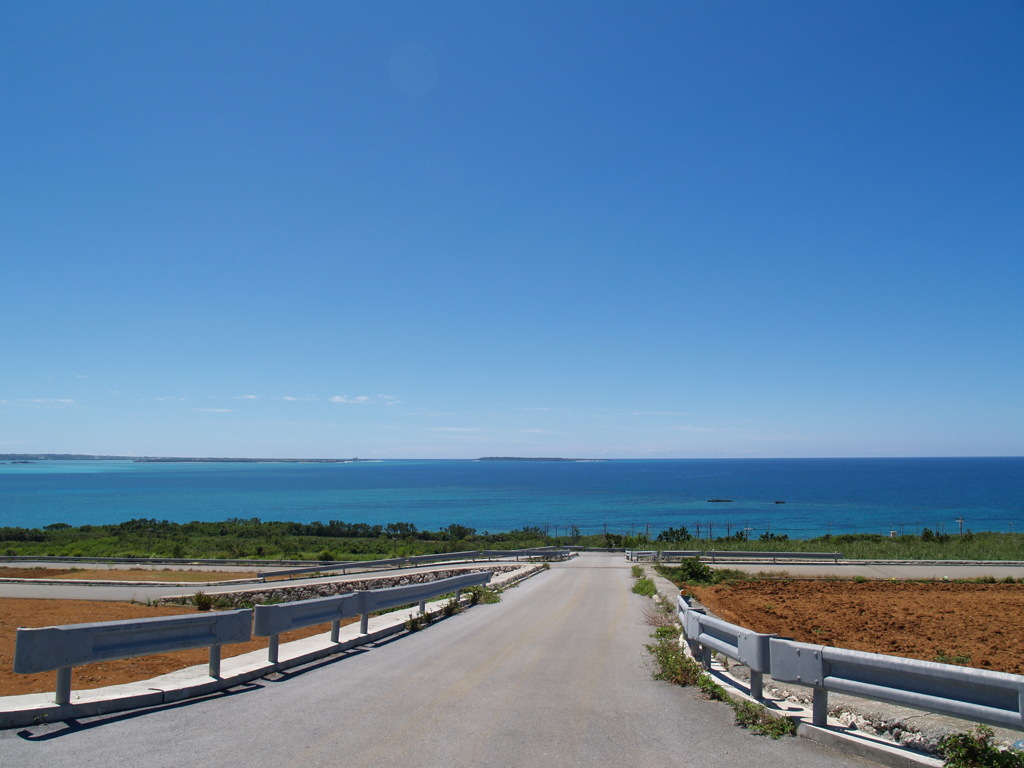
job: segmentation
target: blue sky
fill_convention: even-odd
[[[1024,455],[1024,2],[1010,0],[974,2],[648,2],[644,3],[42,2],[0,7],[0,452],[72,452],[140,455],[458,458],[488,455],[642,457]]]

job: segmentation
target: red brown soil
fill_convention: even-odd
[[[785,581],[763,580],[708,587],[687,587],[686,591],[724,620],[764,633],[774,633],[803,642],[934,661],[957,656],[970,657],[969,666],[1024,675],[1024,584],[868,581],[861,583],[846,581]]]

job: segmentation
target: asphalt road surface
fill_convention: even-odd
[[[652,680],[644,645],[651,631],[643,613],[649,601],[628,591],[632,580],[621,555],[588,554],[543,573],[506,592],[500,604],[478,606],[419,632],[224,694],[159,708],[0,732],[0,766],[62,768],[180,766],[269,768],[435,766],[510,767],[715,766],[869,766],[873,764],[796,737],[773,741],[734,726],[728,706],[699,699],[695,691]]]

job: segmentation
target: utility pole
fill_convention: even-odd
[[[963,533],[963,526],[964,518],[962,517],[958,517],[954,519],[958,522],[959,526],[959,534],[962,539]]]

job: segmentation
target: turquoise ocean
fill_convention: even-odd
[[[778,459],[632,460],[563,462],[397,461],[338,463],[159,463],[120,461],[41,461],[29,464],[0,463],[0,526],[39,527],[54,523],[103,525],[138,518],[183,522],[250,518],[304,522],[337,520],[368,523],[411,522],[421,529],[436,530],[455,522],[491,533],[535,525],[554,535],[567,533],[573,525],[583,533],[657,533],[665,528],[685,526],[694,534],[721,536],[747,528],[753,538],[767,531],[803,539],[828,533],[917,533],[925,527],[951,533],[963,530],[1024,531],[1024,458]]]

